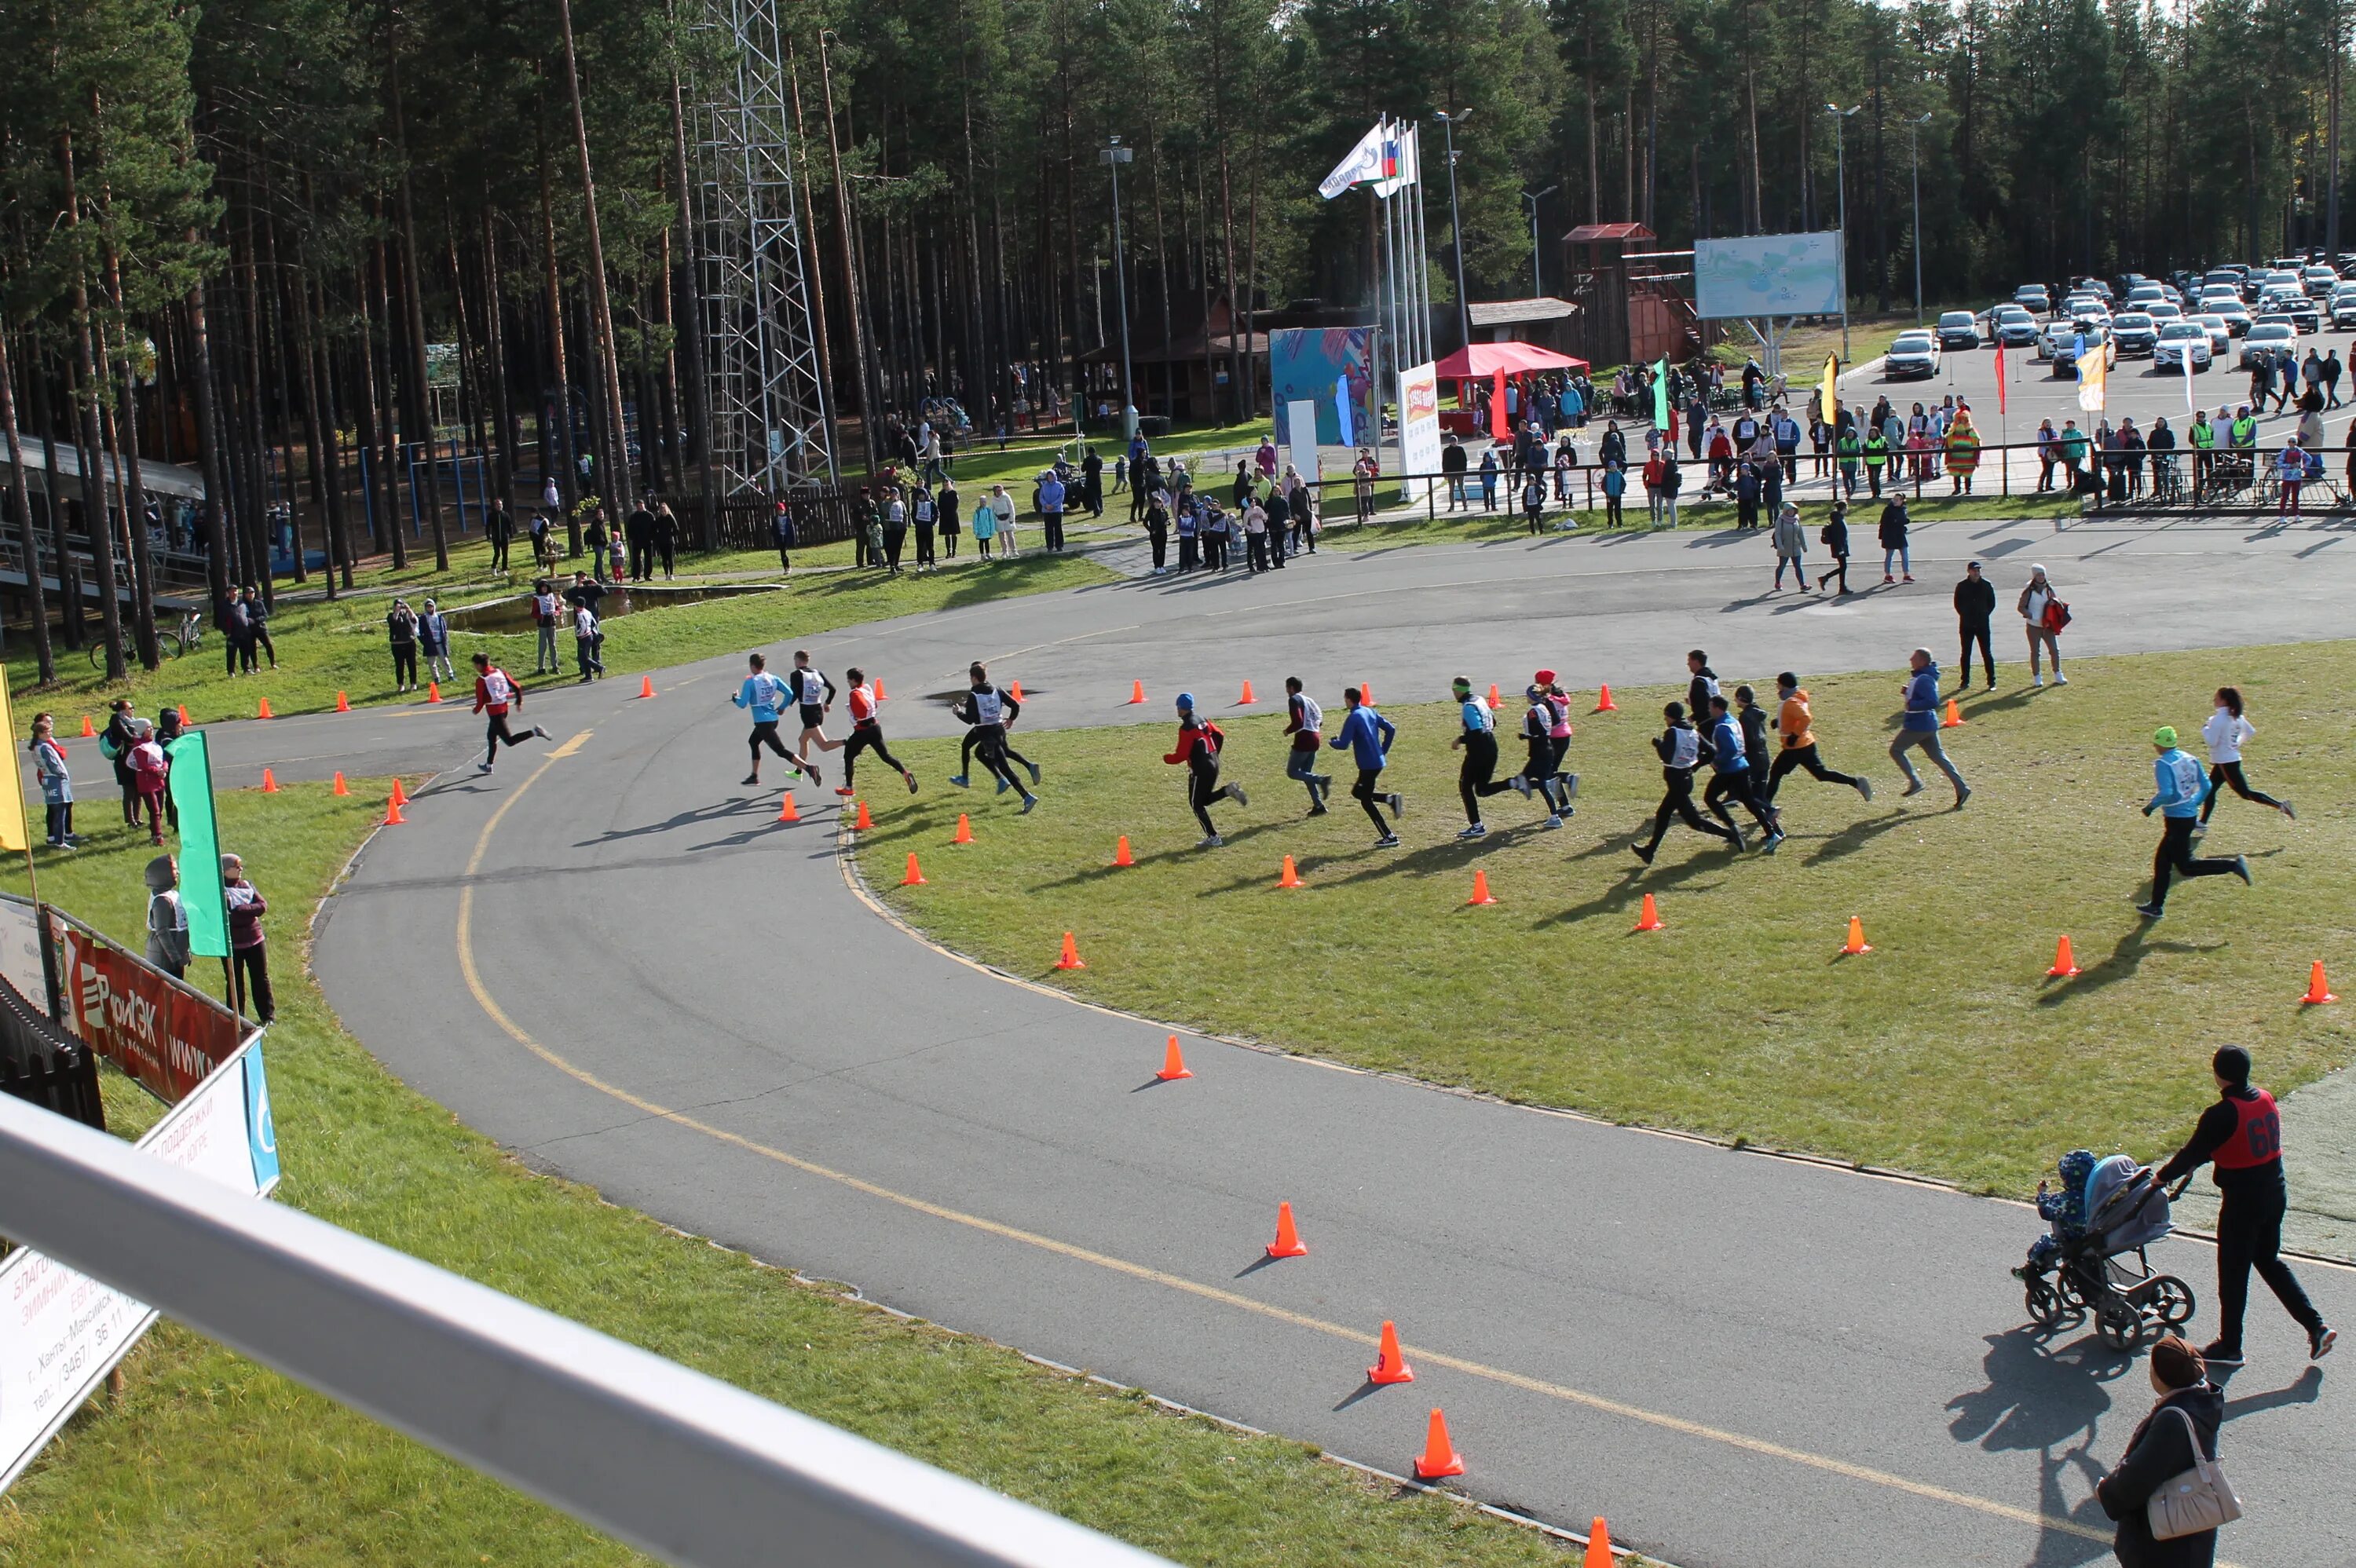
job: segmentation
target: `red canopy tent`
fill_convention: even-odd
[[[1491,418],[1492,435],[1502,442],[1511,433],[1506,422],[1505,386],[1507,377],[1542,370],[1570,369],[1585,371],[1590,363],[1519,341],[1471,344],[1437,362],[1436,379],[1459,382],[1458,400],[1461,408],[1464,400],[1462,382],[1486,379],[1492,384]]]

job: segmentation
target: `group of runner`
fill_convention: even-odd
[[[748,656],[748,674],[730,700],[749,712],[753,726],[747,740],[752,769],[741,783],[757,786],[765,748],[785,761],[790,773],[789,784],[807,777],[813,785],[822,784],[822,769],[810,752],[842,752],[843,782],[834,793],[847,798],[855,795],[855,770],[859,756],[871,751],[882,763],[898,772],[911,795],[919,789],[915,774],[888,751],[881,726],[881,697],[858,666],[845,670],[850,688],[846,697],[812,662],[808,650],[797,650],[788,677],[781,678],[767,671],[766,655],[756,652]],[[844,698],[852,726],[847,739],[836,740],[825,734],[825,720],[838,697]],[[798,745],[789,751],[780,739],[780,729],[789,711],[799,720]]]

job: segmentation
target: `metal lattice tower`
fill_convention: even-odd
[[[706,0],[705,26],[720,33],[731,59],[705,83],[696,108],[700,249],[697,266],[709,384],[714,481],[723,499],[781,492],[795,485],[830,482],[837,477],[827,396],[819,368],[791,162],[791,114],[778,0]]]

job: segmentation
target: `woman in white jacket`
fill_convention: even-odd
[[[2199,818],[2204,830],[2217,800],[2227,787],[2245,800],[2274,808],[2295,821],[2297,816],[2291,803],[2252,789],[2244,778],[2240,748],[2256,733],[2244,716],[2243,697],[2237,688],[2223,687],[2215,693],[2213,712],[2201,732],[2211,758],[2211,790]]]

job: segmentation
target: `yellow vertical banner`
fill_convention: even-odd
[[[0,793],[0,850],[29,851],[29,832],[21,770],[11,770],[15,774],[10,786]],[[5,678],[0,677],[0,735],[5,735],[12,745],[16,734],[12,706]]]
[[[1837,388],[1838,360],[1837,355],[1827,354],[1819,391],[1819,410],[1822,421],[1828,426],[1836,425],[1837,413]]]

